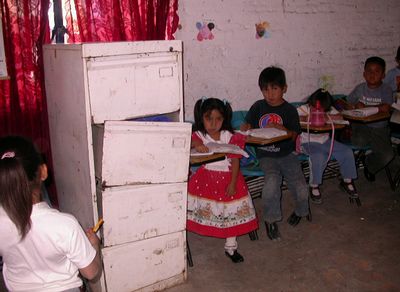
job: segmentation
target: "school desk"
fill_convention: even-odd
[[[247,136],[246,140],[246,144],[250,144],[254,146],[261,146],[274,143],[288,139],[291,135],[287,134],[285,135],[284,135],[272,138],[260,138],[251,136]],[[190,163],[192,166],[201,164],[208,163],[224,159],[226,154],[227,153],[213,153],[213,154],[201,156],[190,156]]]
[[[343,118],[348,120],[351,121],[368,123],[370,122],[374,122],[390,118],[390,113],[386,112],[378,112],[378,113],[368,116],[352,116],[343,114]]]

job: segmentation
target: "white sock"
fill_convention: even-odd
[[[318,190],[318,185],[314,184],[310,184],[311,189],[312,189],[311,191],[314,196],[319,196],[321,195],[319,189]]]
[[[353,179],[343,179],[343,181],[347,184],[347,188],[351,191],[355,191],[355,190],[352,183],[351,184],[352,180]]]
[[[230,238],[226,238],[225,249],[225,251],[229,253],[231,255],[233,255],[235,250],[236,250],[238,246],[237,242],[236,237],[228,237]]]

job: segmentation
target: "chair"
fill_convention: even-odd
[[[386,166],[385,169],[391,188],[394,192],[400,185],[400,169],[397,169],[393,176],[389,168],[389,166]],[[396,155],[400,155],[400,133],[396,131],[392,131],[391,135],[391,139],[393,148],[395,148]]]

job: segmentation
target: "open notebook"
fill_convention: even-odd
[[[349,110],[345,110],[341,112],[344,115],[352,116],[357,117],[365,117],[370,116],[379,112],[379,111],[378,107],[365,107],[365,108]]]
[[[246,132],[246,134],[254,137],[266,139],[270,139],[281,136],[287,135],[287,133],[286,131],[274,128],[259,128],[255,129],[251,129]]]
[[[191,150],[190,155],[194,157],[198,156],[202,156],[209,155],[216,153],[227,153],[238,154],[242,155],[247,158],[248,156],[249,158],[249,154],[238,146],[237,145],[229,144],[221,144],[213,142],[210,142],[204,145],[210,150],[206,153],[202,153],[198,152],[193,148]]]

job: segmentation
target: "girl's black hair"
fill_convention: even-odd
[[[320,104],[322,108],[325,112],[329,111],[331,107],[332,107],[334,103],[333,98],[329,92],[321,88],[320,88],[313,93],[312,93],[310,97],[308,98],[307,103],[315,108],[317,100],[319,100]]]
[[[195,131],[199,131],[206,135],[206,130],[204,126],[203,120],[203,116],[207,113],[209,113],[213,110],[218,110],[223,117],[223,122],[221,130],[225,130],[229,131],[233,134],[233,128],[231,124],[232,114],[232,109],[230,105],[227,101],[222,101],[216,98],[205,98],[207,99],[202,98],[197,101],[194,108],[194,113],[195,123],[193,129]]]
[[[41,182],[38,174],[39,166],[43,164],[41,156],[31,141],[19,136],[7,136],[0,139],[0,204],[11,220],[16,226],[22,238],[27,234],[31,226],[31,222],[30,218],[32,210],[33,200],[33,191],[40,191]]]

